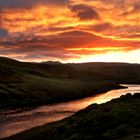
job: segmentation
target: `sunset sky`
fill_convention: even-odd
[[[140,0],[0,0],[0,56],[12,58],[23,61],[32,61],[36,62],[52,60],[56,61],[67,62],[87,62],[102,61],[109,62],[113,61],[117,62],[121,62],[140,63]]]

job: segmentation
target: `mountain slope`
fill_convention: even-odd
[[[102,80],[103,81],[86,80],[81,77],[78,77],[78,73],[80,73],[71,66],[64,64],[51,64],[33,63],[29,63],[21,62],[14,60],[6,58],[0,58],[0,97],[1,95],[0,102],[0,108],[11,107],[17,108],[22,107],[37,106],[42,104],[46,104],[60,102],[84,97],[96,94],[100,92],[105,92],[113,88],[117,88],[119,87],[115,82],[111,82]]]
[[[66,101],[85,97],[93,95],[110,90],[114,88],[119,88],[118,84],[123,83],[140,83],[140,64],[112,63],[94,63],[72,64],[50,63],[33,63],[21,62],[7,58],[1,57],[0,58],[0,108],[11,107],[17,108],[27,106],[27,107],[32,106],[37,106],[42,104],[46,104]]]

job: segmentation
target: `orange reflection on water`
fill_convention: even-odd
[[[3,111],[3,115],[0,115],[0,138],[6,137],[23,131],[31,128],[55,121],[60,120],[73,114],[77,111],[84,108],[93,103],[98,103],[98,104],[106,102],[114,98],[116,98],[127,93],[131,93],[140,92],[140,85],[124,85],[129,87],[126,89],[111,90],[111,91],[94,96],[69,102],[56,104],[43,106],[27,111],[26,111],[19,113],[14,112],[14,110],[9,110],[9,114],[5,116]]]

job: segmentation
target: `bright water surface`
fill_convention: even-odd
[[[48,123],[63,119],[64,118],[70,116],[76,112],[77,111],[84,108],[93,103],[98,103],[98,104],[106,102],[110,100],[122,96],[120,95],[124,95],[127,93],[133,93],[131,94],[138,92],[140,93],[140,85],[124,85],[122,86],[126,86],[129,88],[123,89],[112,90],[110,91],[105,93],[99,94],[95,96],[89,97],[82,99],[77,100],[63,103],[61,103],[50,105],[41,106],[31,110],[19,112],[16,110],[9,110],[4,112],[0,112],[0,138],[2,138],[10,136],[28,129],[38,126]]]

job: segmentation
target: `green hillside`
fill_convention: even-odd
[[[94,95],[98,93],[105,92],[114,88],[119,88],[118,83],[140,83],[140,65],[136,64],[114,63],[94,63],[72,64],[63,64],[56,62],[33,63],[29,63],[21,62],[7,58],[1,57],[0,58],[0,108],[12,107],[17,108],[21,107],[38,106],[38,105],[66,101]]]

